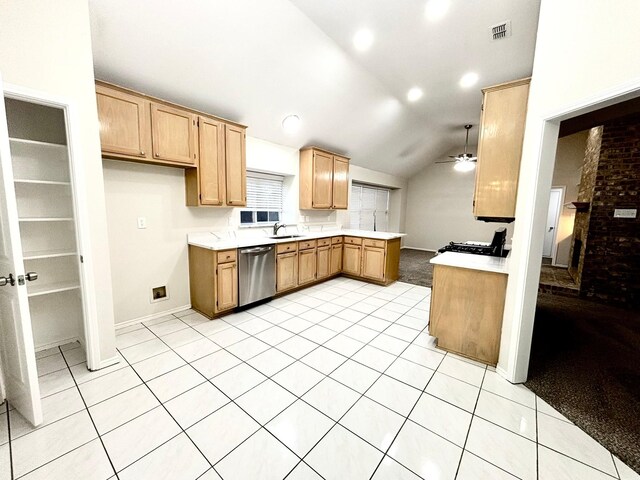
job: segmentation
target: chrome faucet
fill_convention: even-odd
[[[276,222],[273,226],[273,235],[276,236],[280,228],[286,227],[286,225],[278,222]]]

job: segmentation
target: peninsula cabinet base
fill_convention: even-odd
[[[505,274],[440,265],[434,265],[434,272],[430,311],[429,334],[437,338],[437,347],[486,364],[496,366],[498,359],[507,281],[508,276]]]

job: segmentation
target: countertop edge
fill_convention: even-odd
[[[454,252],[446,252],[436,256],[429,261],[434,265],[439,265],[483,271],[504,274],[508,274],[509,258],[510,254],[505,258]]]

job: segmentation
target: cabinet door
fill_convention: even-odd
[[[344,244],[343,257],[343,262],[342,269],[343,273],[360,276],[361,268],[361,246],[346,244]]]
[[[199,165],[200,203],[204,205],[222,205],[224,201],[225,181],[224,138],[224,124],[216,120],[200,117],[198,122],[199,128]]]
[[[365,246],[363,249],[362,276],[365,277],[377,280],[384,280],[385,256],[385,252],[384,248],[369,247]]]
[[[315,280],[316,278],[316,248],[313,249],[305,250],[298,252],[298,259],[299,263],[298,270],[298,285],[306,284]]]
[[[329,276],[331,269],[331,249],[330,245],[325,247],[319,247],[317,250],[317,273],[316,278],[321,279]]]
[[[298,263],[297,252],[281,254],[276,256],[276,286],[277,292],[281,292],[287,290],[297,287],[298,275]]]
[[[150,132],[149,118],[150,114],[150,105],[148,101],[142,98],[100,85],[96,85],[96,92],[98,115],[100,126],[101,149],[103,153],[121,155],[144,159],[151,159]]]
[[[312,180],[312,207],[319,209],[331,209],[333,204],[332,199],[333,165],[333,157],[322,152],[314,151],[313,157]]]
[[[334,156],[333,167],[333,184],[332,188],[333,200],[333,208],[338,209],[348,209],[348,183],[349,161],[345,158]]]
[[[151,107],[151,126],[153,145],[153,158],[157,160],[194,166],[197,160],[196,147],[197,130],[196,123],[196,116],[187,111],[152,102]]]
[[[246,206],[246,155],[245,148],[246,142],[245,129],[231,125],[226,125],[225,130],[226,168],[226,204],[232,206]]]
[[[342,244],[336,244],[331,246],[331,261],[330,274],[333,275],[340,273],[342,269],[342,251],[343,249]]]
[[[480,132],[474,201],[474,217],[514,218],[518,180],[522,150],[529,85],[528,81],[517,85],[486,90],[484,96]]]
[[[237,263],[231,263],[221,264],[217,266],[217,284],[216,311],[221,311],[236,307],[238,302],[238,290]]]

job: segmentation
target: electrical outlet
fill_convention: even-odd
[[[138,217],[137,220],[137,228],[140,229],[145,229],[147,228],[147,224],[146,217]]]
[[[169,298],[169,294],[167,286],[163,285],[164,286],[154,287],[151,290],[150,302],[153,303],[160,301],[166,300]]]

